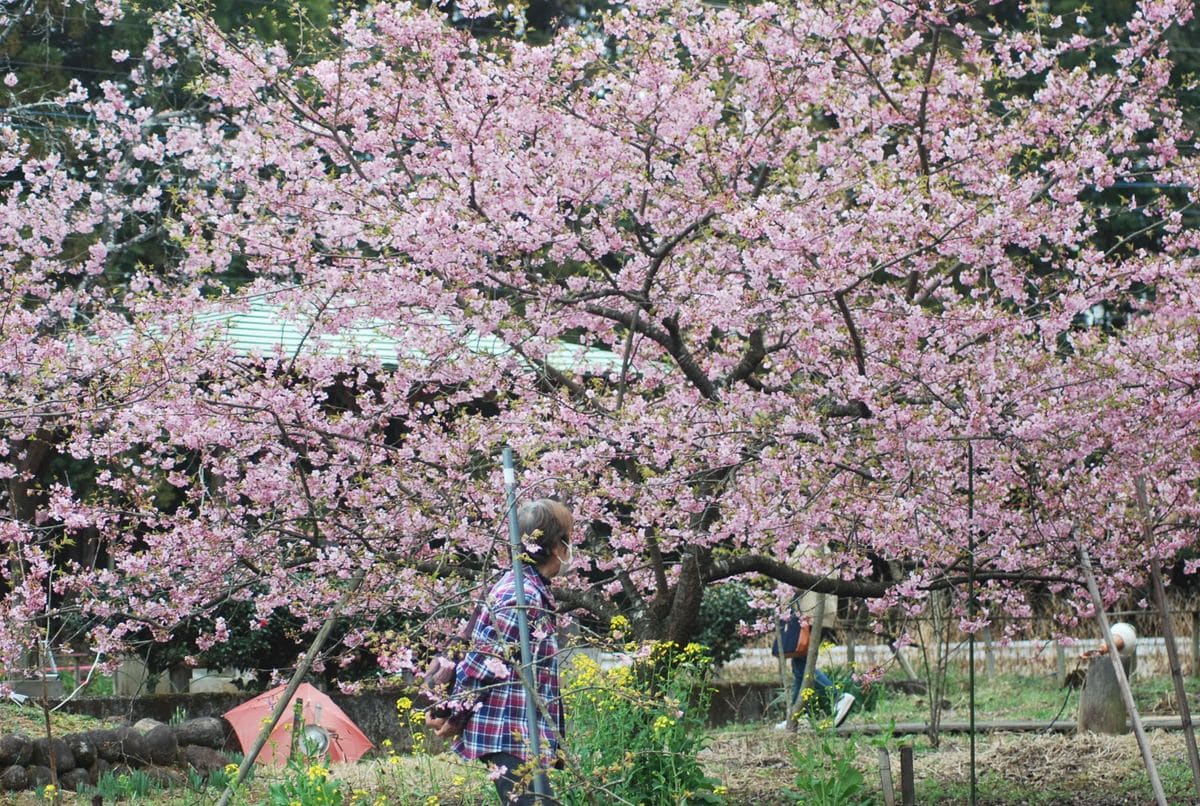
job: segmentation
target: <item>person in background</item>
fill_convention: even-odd
[[[793,612],[780,619],[778,635],[772,648],[772,654],[777,657],[782,653],[783,657],[790,659],[793,678],[793,683],[788,704],[797,703],[804,681],[811,629],[811,625],[807,618]],[[857,699],[848,692],[843,692],[832,705],[833,726],[838,727],[844,723]],[[814,671],[814,686],[816,694],[824,702],[829,702],[836,684],[819,668]],[[775,727],[783,730],[789,726],[786,718]]]
[[[514,574],[510,569],[490,588],[471,633],[470,647],[456,668],[453,698],[458,708],[450,717],[426,720],[440,738],[454,737],[453,749],[466,760],[480,760],[489,766],[501,803],[525,805],[543,802],[532,792],[533,762],[527,711],[527,691],[520,677],[520,650]],[[550,499],[540,499],[519,507],[517,518],[522,541],[529,553],[523,587],[532,652],[540,753],[546,766],[554,762],[564,727],[557,658],[555,602],[549,582],[570,567],[573,557],[570,540],[574,517],[564,504]],[[548,791],[548,803],[556,802]]]

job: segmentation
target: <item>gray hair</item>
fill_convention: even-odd
[[[539,565],[548,560],[556,547],[560,544],[568,544],[573,524],[573,517],[569,509],[561,502],[548,498],[542,498],[524,504],[518,509],[517,520],[522,539],[527,545],[536,544],[537,548],[528,552],[532,562]]]

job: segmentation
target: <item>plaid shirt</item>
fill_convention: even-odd
[[[454,750],[465,759],[472,760],[491,753],[509,753],[523,759],[531,757],[526,707],[527,693],[520,680],[520,649],[514,574],[509,570],[490,590],[472,632],[471,647],[457,666],[453,697],[473,712],[462,734],[455,740]],[[524,573],[524,592],[535,670],[535,682],[541,754],[551,759],[555,754],[564,726],[558,674],[555,605],[547,580],[528,567]]]

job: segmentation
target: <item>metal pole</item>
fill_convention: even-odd
[[[1181,725],[1195,787],[1200,795],[1200,757],[1193,729],[1188,697],[1183,680],[1180,661],[1172,621],[1172,615],[1166,596],[1159,559],[1155,551],[1155,543],[1144,479],[1140,474],[1135,479],[1136,493],[1146,547],[1150,553],[1150,568],[1156,602],[1162,622],[1162,631],[1181,720]]]
[[[506,444],[502,452],[503,470],[508,516],[513,573],[521,656],[520,677],[526,692],[526,712],[530,741],[531,752],[535,766],[534,791],[539,796],[547,796],[548,790],[540,750],[540,737],[536,702],[537,692],[532,675],[533,664],[524,587],[524,569],[521,557],[523,551],[517,516],[516,483],[512,449]]]
[[[976,617],[977,606],[976,599],[975,529],[974,524],[974,468],[973,445],[969,439],[967,445],[968,473],[968,604],[969,619],[973,622]],[[970,777],[969,802],[971,806],[975,806],[977,799],[976,748],[976,689],[975,666],[975,632],[973,628],[969,635],[969,693]]]
[[[1093,571],[1089,555],[1081,542],[1077,542],[1077,548],[1082,568],[1103,637],[1109,650],[1108,655],[1113,665],[1116,680],[1139,746],[1156,802],[1160,806],[1167,806],[1164,789],[1157,771],[1147,738],[1134,702],[1119,651],[1117,651]]]

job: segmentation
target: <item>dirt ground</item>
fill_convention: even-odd
[[[1120,806],[1155,803],[1135,737],[1032,733],[977,736],[975,761],[978,804],[1088,804]],[[812,737],[777,731],[769,727],[718,734],[703,755],[708,770],[728,786],[731,803],[773,804],[793,802],[783,792],[793,785],[791,747]],[[943,737],[940,748],[932,750],[923,738],[915,740],[914,776],[919,803],[965,803],[970,788],[970,744],[966,736]],[[1148,734],[1152,755],[1171,804],[1199,803],[1191,778],[1183,733],[1176,731],[1152,731]],[[877,747],[864,737],[858,740],[858,768],[880,804],[880,761]],[[900,779],[898,744],[908,739],[899,736],[888,743],[893,782],[899,795]]]

